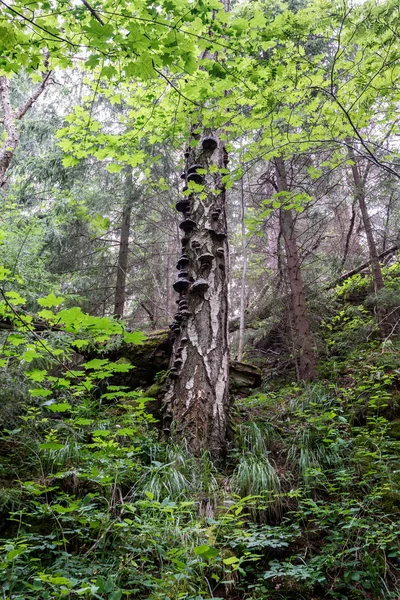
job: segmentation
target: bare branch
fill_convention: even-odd
[[[51,71],[47,71],[43,74],[41,82],[24,104],[14,111],[11,104],[10,81],[6,76],[0,76],[0,104],[3,110],[3,116],[2,123],[4,126],[6,134],[6,138],[0,150],[0,188],[4,186],[7,182],[7,172],[9,168],[14,154],[19,142],[19,133],[17,125],[17,121],[21,120],[26,113],[43,92],[50,80]]]
[[[15,119],[19,120],[22,118],[44,91],[49,81],[52,71],[48,71],[43,74],[42,81],[26,102],[18,109],[16,110],[15,115]]]

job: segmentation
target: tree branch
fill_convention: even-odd
[[[87,1],[88,0],[81,0],[84,5],[89,11],[92,15],[100,24],[104,26],[104,23],[100,16],[98,14]]]
[[[42,81],[23,105],[19,107],[16,111],[13,111],[11,102],[10,85],[10,80],[4,75],[0,77],[0,103],[3,110],[3,117],[2,122],[4,126],[6,134],[6,138],[0,150],[0,188],[4,186],[7,182],[7,172],[10,166],[15,151],[18,145],[19,139],[19,132],[17,126],[17,121],[21,120],[26,113],[43,92],[49,82],[52,71],[46,71],[42,76]]]
[[[362,264],[358,267],[342,275],[329,284],[326,289],[331,289],[340,284],[347,279],[360,272],[371,264],[372,260],[369,260]],[[400,242],[380,254],[377,258],[380,260],[393,253],[400,249]]]
[[[44,91],[49,81],[52,71],[48,71],[43,74],[42,81],[26,102],[18,109],[15,112],[15,119],[19,120],[22,118]]]

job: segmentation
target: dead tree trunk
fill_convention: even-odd
[[[311,380],[316,376],[316,361],[313,346],[313,342],[310,330],[307,307],[303,284],[295,230],[295,223],[292,210],[287,210],[281,206],[280,212],[281,228],[285,246],[287,269],[291,293],[291,304],[294,332],[294,347],[296,356],[298,379]],[[275,159],[275,164],[278,192],[288,192],[289,190],[284,160],[279,157]]]
[[[229,354],[228,349],[228,249],[225,207],[226,195],[219,170],[226,167],[227,157],[223,144],[217,135],[207,132],[195,149],[192,144],[185,153],[186,162],[184,194],[175,207],[184,215],[180,227],[182,233],[182,254],[177,262],[178,278],[173,287],[178,294],[178,309],[171,327],[175,336],[168,380],[164,398],[163,433],[185,441],[195,454],[207,449],[216,459],[225,455],[229,413],[228,378]],[[199,137],[193,134],[192,141]]]
[[[114,315],[118,318],[122,318],[124,314],[126,295],[126,283],[128,263],[129,242],[131,215],[134,197],[133,178],[133,172],[132,167],[126,167],[125,173],[124,190],[124,201],[120,233],[119,249],[117,267],[117,275],[115,292],[114,311]]]

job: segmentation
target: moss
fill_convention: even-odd
[[[389,513],[398,513],[400,508],[400,492],[390,491],[383,495],[381,500],[381,504],[384,510]]]
[[[400,440],[400,419],[398,419],[388,423],[387,430],[387,434],[391,437]]]
[[[162,386],[158,383],[153,383],[149,388],[145,390],[144,395],[149,398],[157,398],[161,391]]]

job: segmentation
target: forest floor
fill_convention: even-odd
[[[400,598],[400,338],[395,336],[380,342],[370,312],[350,303],[324,325],[324,342],[329,351],[319,361],[319,379],[311,383],[292,383],[290,376],[270,379],[245,398],[233,397],[233,436],[225,463],[216,466],[207,452],[195,459],[182,445],[160,443],[156,420],[146,412],[146,401],[140,392],[115,392],[108,387],[98,399],[52,403],[29,395],[24,375],[19,367],[1,373],[3,427],[0,438],[0,530],[2,551],[0,581],[3,600],[98,598],[108,600],[209,600],[302,599],[307,600]]]

